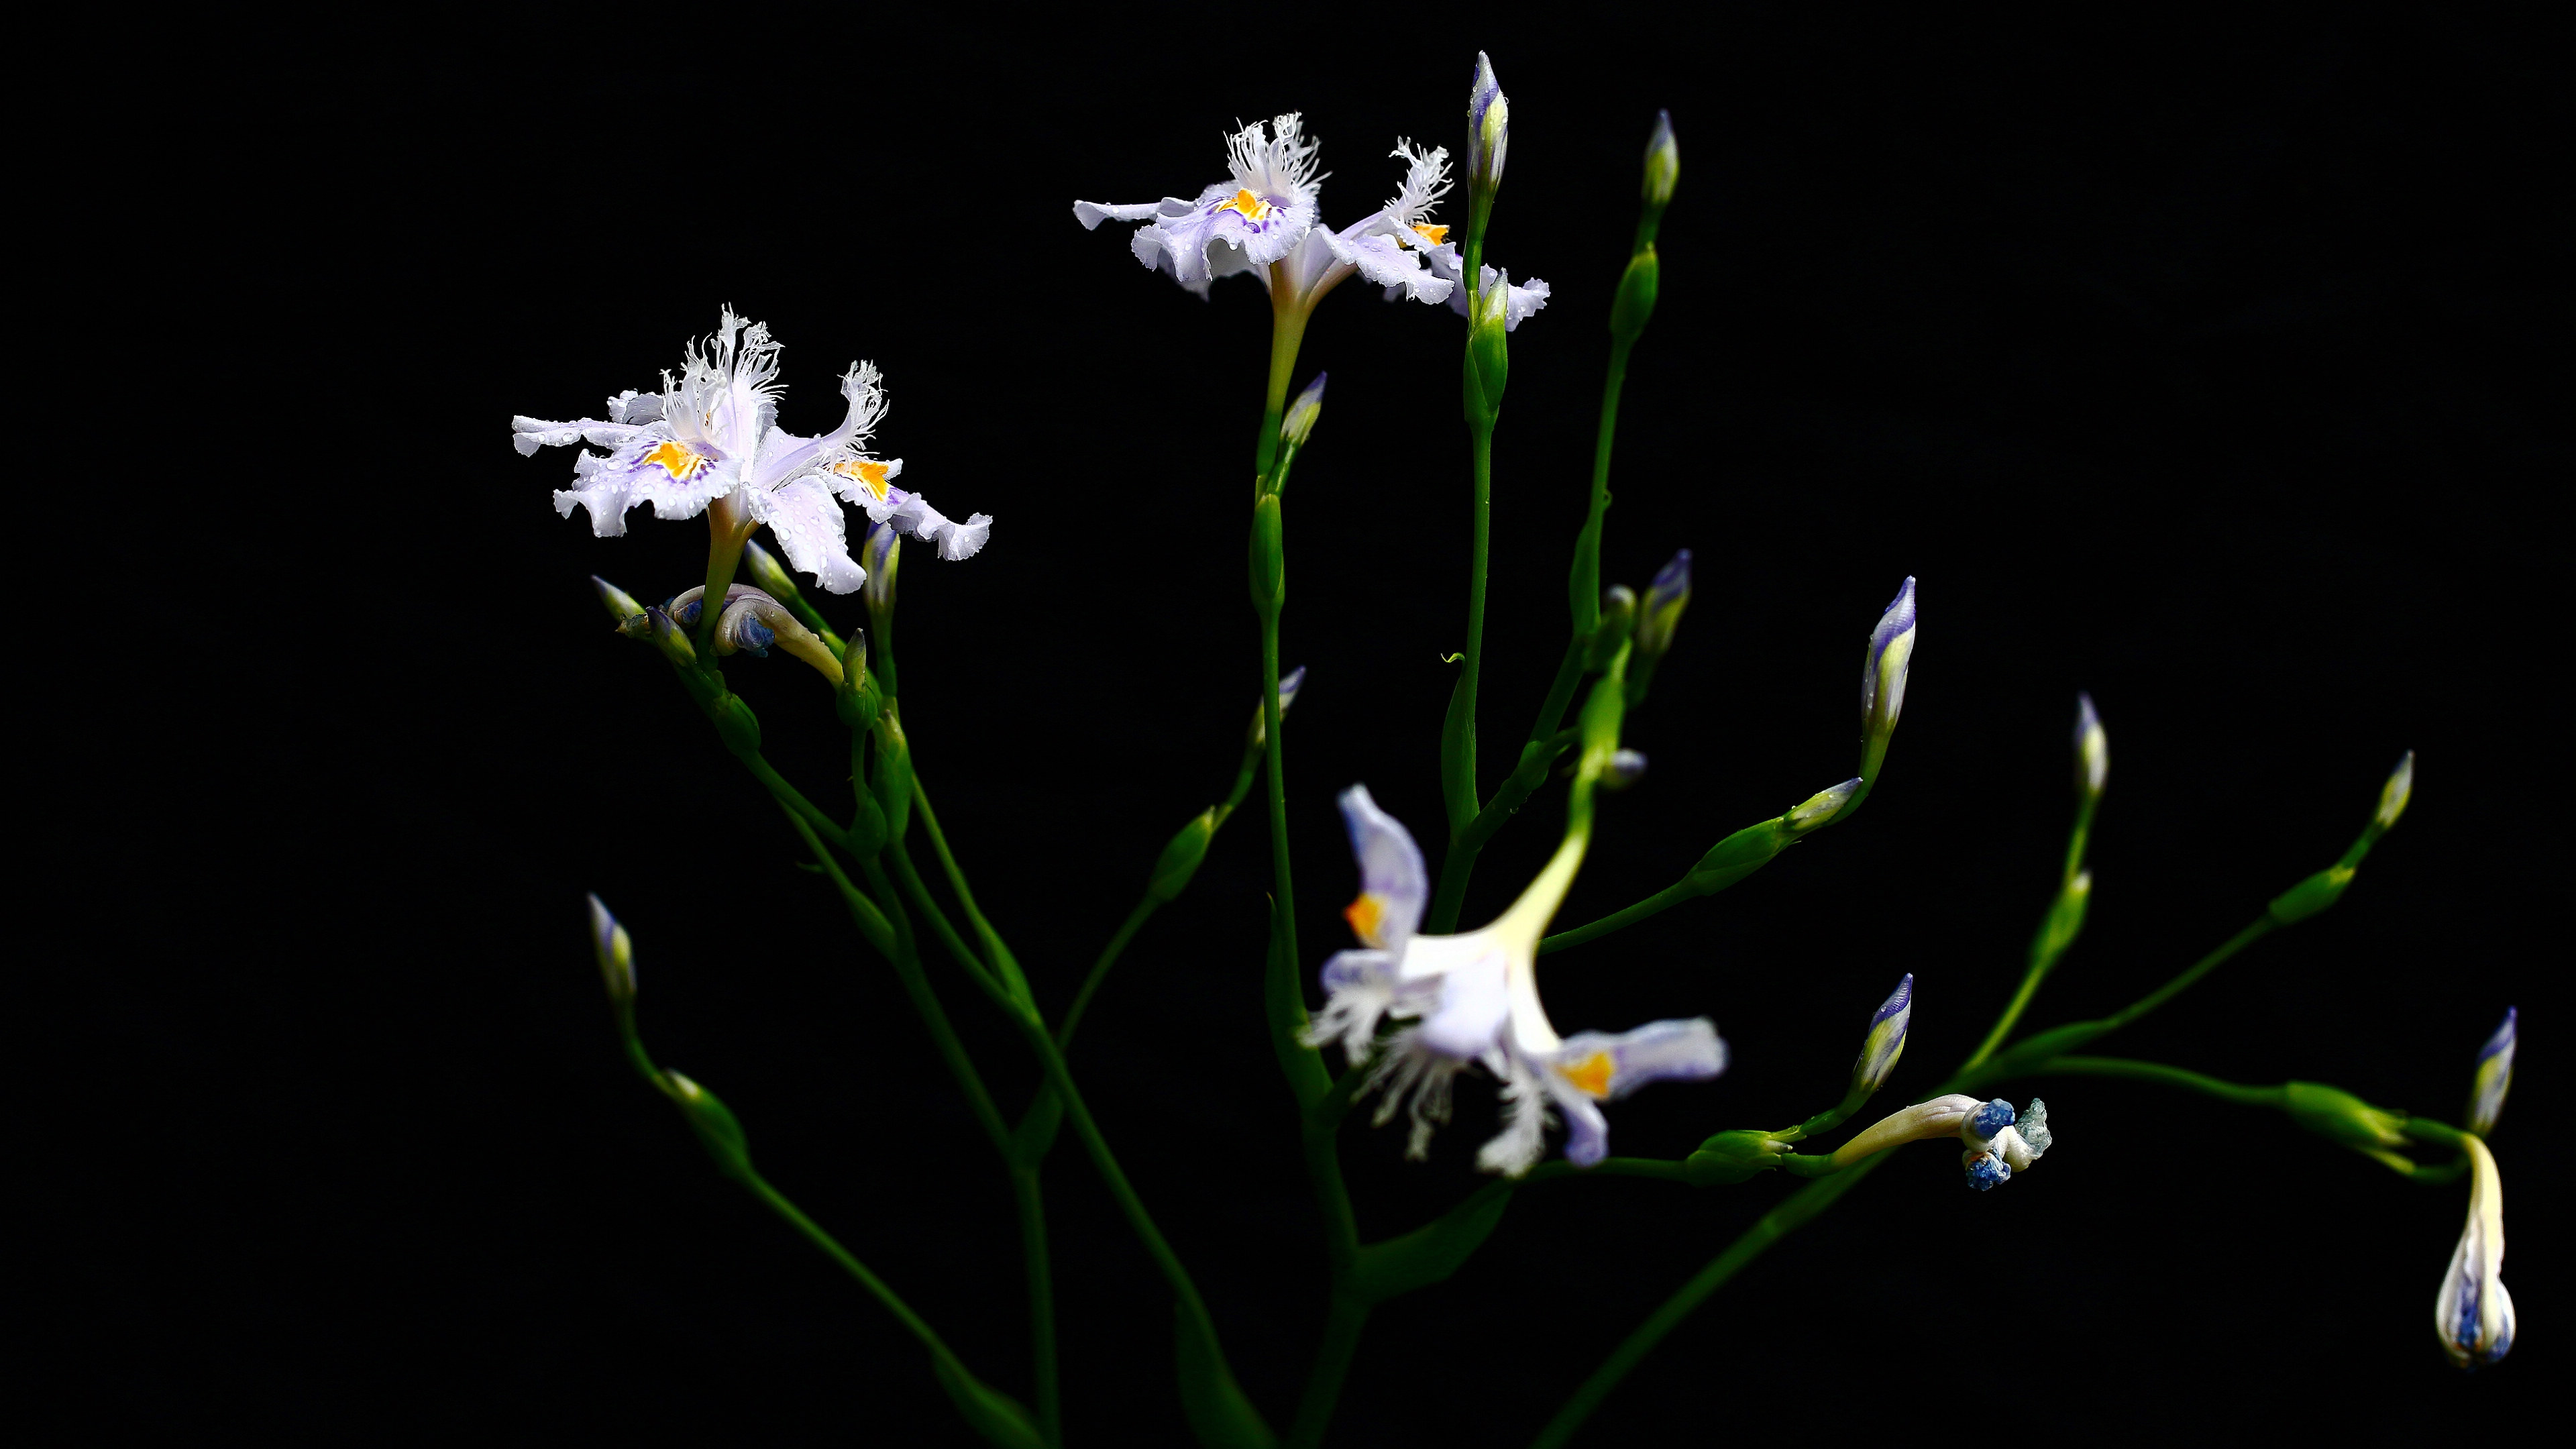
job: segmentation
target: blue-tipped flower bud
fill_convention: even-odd
[[[1792,836],[1804,835],[1829,823],[1862,785],[1861,779],[1854,778],[1815,794],[1789,812],[1782,820],[1783,828]]]
[[[2471,1165],[2471,1187],[2467,1219],[2437,1297],[2435,1322],[2442,1344],[2455,1365],[2464,1369],[2496,1363],[2510,1351],[2515,1335],[2515,1306],[2500,1277],[2505,1247],[2500,1172],[2483,1139],[2466,1136],[2461,1143]]]
[[[645,606],[616,586],[594,574],[590,579],[599,598],[621,632],[638,635],[649,632],[649,626],[643,625],[628,627],[645,613]]]
[[[862,564],[867,576],[863,588],[863,598],[871,613],[880,613],[894,606],[900,552],[901,536],[890,522],[872,525],[861,544]]]
[[[2410,800],[2414,765],[2414,752],[2409,750],[2385,782],[2373,823],[2373,833],[2383,833],[2394,825],[2405,810]]]
[[[755,540],[745,540],[741,556],[741,566],[752,584],[780,601],[792,601],[800,597],[800,592],[788,571],[775,556]]]
[[[636,983],[631,940],[627,932],[608,910],[596,894],[587,896],[595,956],[613,1005],[624,1007],[631,1004],[636,994]]]
[[[1645,777],[1648,765],[1647,757],[1641,752],[1623,748],[1613,752],[1600,783],[1604,789],[1615,790],[1625,789]]]
[[[845,667],[817,635],[808,629],[783,605],[760,590],[744,585],[731,586],[712,638],[719,655],[746,651],[764,658],[773,644],[809,665],[835,686],[843,682]]]
[[[2100,798],[2107,778],[2107,738],[2089,694],[2080,692],[2075,733],[2076,784],[2080,796],[2088,802]]]
[[[1465,172],[1471,195],[1488,198],[1498,187],[1504,168],[1509,136],[1508,103],[1487,55],[1480,50],[1471,82]]]
[[[1863,1098],[1885,1086],[1903,1051],[1910,1022],[1913,975],[1908,972],[1873,1015],[1863,1045],[1852,1071],[1852,1095]]]
[[[1677,144],[1668,111],[1659,110],[1656,124],[1646,149],[1643,174],[1642,199],[1649,206],[1660,209],[1670,202],[1676,186],[1678,170]]]
[[[1917,629],[1916,580],[1909,575],[1872,633],[1865,663],[1863,698],[1864,779],[1873,782],[1890,737],[1900,717]]]
[[[2468,1130],[2481,1137],[2489,1136],[2499,1117],[2511,1084],[2516,1041],[2517,1009],[2509,1007],[2500,1025],[2479,1051],[2474,1074],[2472,1095],[2466,1115]]]
[[[1639,608],[1634,633],[1636,649],[1642,659],[1660,658],[1671,646],[1679,620],[1691,597],[1691,552],[1683,548],[1655,575]]]
[[[675,622],[669,612],[659,607],[648,607],[645,612],[651,628],[653,641],[673,664],[695,666],[696,654],[685,627]]]
[[[1280,709],[1283,720],[1296,699],[1306,674],[1305,666],[1301,666],[1280,678],[1279,685]],[[1255,707],[1247,736],[1247,747],[1254,749],[1266,747],[1266,701]]]
[[[1283,415],[1281,427],[1283,443],[1291,447],[1303,447],[1308,440],[1319,417],[1327,381],[1327,374],[1319,372],[1306,388],[1291,402]]]

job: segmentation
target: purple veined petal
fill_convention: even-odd
[[[1650,1083],[1663,1080],[1705,1080],[1723,1073],[1728,1059],[1727,1047],[1708,1018],[1660,1020],[1620,1034],[1585,1032],[1567,1038],[1554,1056],[1554,1075],[1590,1098],[1615,1101]]]
[[[1342,794],[1340,802],[1361,878],[1361,895],[1344,913],[1362,941],[1400,954],[1417,927],[1429,894],[1427,871],[1420,850],[1402,824],[1379,808],[1363,785],[1355,785]]]

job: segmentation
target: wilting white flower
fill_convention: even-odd
[[[2437,1297],[2435,1323],[2442,1345],[2456,1366],[2465,1368],[2496,1363],[2510,1351],[2515,1333],[2514,1305],[2500,1275],[2505,1248],[2501,1179],[2494,1158],[2482,1139],[2472,1136],[2461,1139],[2471,1163],[2471,1190],[2467,1219]]]
[[[649,502],[658,518],[684,519],[710,512],[712,526],[744,535],[767,524],[792,564],[838,594],[857,589],[866,575],[849,554],[844,499],[938,542],[944,557],[965,557],[981,545],[991,520],[980,514],[965,525],[953,525],[911,494],[889,487],[903,460],[877,460],[864,452],[866,440],[887,409],[879,372],[872,364],[856,363],[840,381],[846,416],[833,432],[811,438],[790,434],[777,427],[779,348],[764,325],[740,318],[727,307],[713,336],[690,344],[679,376],[664,373],[661,393],[624,392],[608,401],[608,418],[555,422],[513,417],[514,446],[531,457],[541,446],[591,445],[574,458],[575,487],[554,493],[559,514],[568,518],[575,505],[587,509],[598,537],[621,536],[629,510]]]
[[[1984,1102],[1962,1094],[1950,1094],[1902,1109],[1865,1129],[1831,1155],[1837,1171],[1891,1147],[1909,1142],[1956,1136],[1963,1141],[1962,1164],[1969,1187],[1984,1192],[2032,1165],[2053,1145],[2044,1102],[2036,1098],[2019,1114],[2002,1098]]]
[[[1469,1065],[1481,1065],[1502,1083],[1507,1125],[1478,1155],[1481,1168],[1518,1176],[1539,1160],[1552,1114],[1561,1114],[1570,1133],[1564,1155],[1578,1166],[1591,1166],[1607,1153],[1606,1123],[1596,1103],[1620,1098],[1652,1080],[1710,1078],[1725,1068],[1726,1048],[1707,1019],[1659,1021],[1623,1034],[1585,1033],[1559,1038],[1537,998],[1535,948],[1580,865],[1585,840],[1572,835],[1504,916],[1479,931],[1445,937],[1415,934],[1430,887],[1420,850],[1404,827],[1377,807],[1364,787],[1355,786],[1340,798],[1362,879],[1362,892],[1346,914],[1366,948],[1336,953],[1321,971],[1328,1001],[1309,1029],[1309,1044],[1337,1041],[1354,1063],[1378,1052],[1366,1090],[1384,1090],[1377,1122],[1408,1109],[1412,1127],[1408,1155],[1422,1157],[1434,1127],[1448,1119],[1453,1078]],[[1381,1045],[1375,1035],[1384,1019],[1408,1023]]]

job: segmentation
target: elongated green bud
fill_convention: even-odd
[[[1216,829],[1217,811],[1212,807],[1183,826],[1162,850],[1149,875],[1147,894],[1155,900],[1167,903],[1177,898],[1187,886],[1202,862]]]
[[[612,1004],[620,1008],[630,1007],[637,993],[631,939],[625,929],[608,910],[596,894],[587,896],[595,955]]]
[[[1632,257],[1618,286],[1609,323],[1611,334],[1617,339],[1632,343],[1640,336],[1650,320],[1656,305],[1659,288],[1659,259],[1654,247],[1650,245]]]
[[[1470,426],[1490,427],[1497,417],[1508,379],[1508,283],[1500,278],[1471,303],[1476,313],[1471,322],[1466,371],[1466,412]],[[1469,285],[1463,277],[1459,285]]]
[[[631,596],[599,576],[593,575],[590,580],[602,604],[619,627],[619,631],[632,634],[643,631],[629,628],[629,624],[645,615],[645,607]]]
[[[1256,501],[1250,539],[1250,570],[1252,601],[1256,611],[1264,617],[1270,616],[1284,604],[1284,529],[1280,498],[1272,493]]]
[[[1705,1140],[1684,1162],[1688,1181],[1699,1186],[1740,1184],[1761,1171],[1777,1170],[1787,1149],[1765,1131],[1742,1129],[1718,1133]]]
[[[674,621],[668,612],[658,607],[648,607],[645,612],[652,634],[653,641],[669,661],[676,665],[694,668],[697,661],[696,651],[685,630]]]
[[[1503,175],[1509,139],[1509,106],[1487,54],[1479,52],[1471,82],[1467,141],[1464,171],[1472,199],[1487,206]]]
[[[1885,1085],[1902,1055],[1910,1020],[1914,976],[1908,972],[1873,1016],[1852,1073],[1850,1092],[1855,1100],[1871,1095]]]
[[[2405,1117],[2372,1106],[2352,1094],[2324,1084],[2294,1081],[2284,1084],[2284,1110],[2298,1125],[2329,1139],[2360,1150],[2386,1150],[2406,1146],[2409,1140],[2401,1130]]]
[[[792,602],[802,597],[792,577],[775,556],[755,540],[745,540],[741,563],[752,584],[783,603]]]
[[[719,1168],[727,1176],[746,1181],[753,1177],[745,1136],[737,1119],[715,1095],[677,1071],[663,1071],[666,1089]]]
[[[1646,659],[1657,659],[1671,648],[1679,620],[1691,597],[1691,551],[1683,548],[1655,575],[1640,605],[1634,635],[1638,655]]]
[[[706,705],[707,712],[724,744],[739,756],[756,754],[761,750],[762,737],[757,717],[748,704],[738,695],[726,692],[718,695]]]
[[[1697,893],[1706,895],[1733,885],[1768,863],[1795,838],[1783,826],[1783,818],[1774,818],[1734,832],[1717,843],[1696,863],[1686,878]]]
[[[1678,172],[1677,144],[1668,110],[1659,110],[1657,121],[1646,148],[1641,192],[1644,205],[1659,210],[1669,204],[1674,193]]]
[[[2070,946],[2082,929],[2089,906],[2092,878],[2088,870],[2079,872],[2067,882],[2045,917],[2033,949],[2034,958],[2045,966],[2052,965]]]
[[[1637,600],[1633,591],[1623,585],[1615,585],[1606,591],[1593,633],[1587,647],[1585,669],[1596,672],[1605,670],[1629,642],[1636,618]]]

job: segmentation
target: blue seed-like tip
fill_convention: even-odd
[[[1973,1190],[1984,1192],[2009,1179],[2011,1172],[2010,1167],[1992,1153],[1980,1154],[1968,1164],[1966,1170],[1967,1185]]]
[[[2034,1098],[2027,1109],[2021,1113],[2016,1124],[2017,1130],[2035,1157],[2044,1154],[2052,1146],[2053,1139],[2047,1125],[2047,1114],[2043,1100]]]
[[[1653,577],[1648,591],[1647,608],[1652,609],[1678,595],[1686,594],[1690,588],[1692,555],[1689,549],[1681,549]]]
[[[2515,1044],[2518,1012],[2516,1008],[2509,1007],[2500,1025],[2480,1049],[2477,1060],[2481,1065],[2502,1053],[2510,1052]]]
[[[2009,1102],[2003,1099],[1993,1099],[1970,1114],[1967,1124],[1970,1133],[1979,1138],[1990,1139],[2004,1128],[2015,1125],[2017,1114]]]
[[[1909,1007],[1914,978],[1911,973],[1907,973],[1892,993],[1872,1017],[1869,1026],[1873,1029]]]

